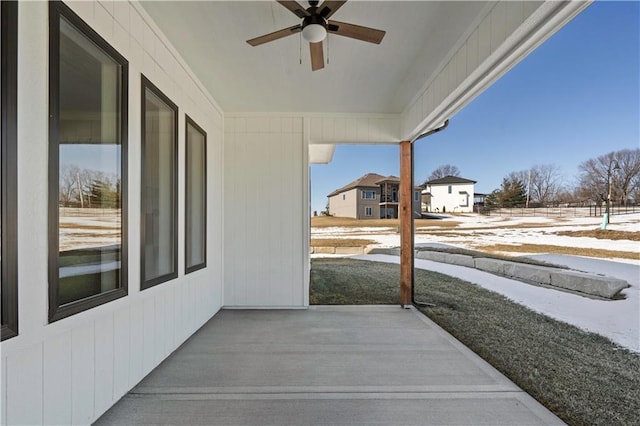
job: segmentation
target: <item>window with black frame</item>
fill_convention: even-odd
[[[141,154],[142,158],[141,231],[141,288],[145,289],[177,277],[178,270],[177,249],[177,222],[178,208],[177,203],[178,109],[176,105],[146,78],[142,75],[142,125]]]
[[[206,267],[206,205],[207,201],[206,192],[206,132],[196,124],[193,120],[186,116],[186,144],[185,155],[186,159],[185,178],[185,272],[189,273]]]
[[[18,288],[17,255],[18,244],[17,237],[17,34],[18,2],[3,1],[0,5],[0,32],[1,80],[0,87],[1,109],[1,168],[0,181],[1,195],[0,199],[1,207],[0,247],[1,271],[0,275],[1,285],[1,339],[5,340],[18,334]]]
[[[128,62],[93,30],[61,2],[50,2],[50,129],[49,148],[49,319],[54,321],[126,295],[127,291],[127,240],[126,236],[127,188],[127,106]]]

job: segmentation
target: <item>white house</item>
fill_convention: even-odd
[[[309,304],[309,163],[327,161],[328,145],[340,143],[397,144],[405,147],[443,123],[587,6],[589,2],[346,2],[330,2],[338,20],[384,29],[387,35],[379,45],[351,39],[331,34],[331,61],[324,66],[321,44],[314,43],[312,72],[308,43],[300,44],[300,34],[254,47],[245,41],[293,25],[303,20],[277,2],[146,2],[105,0],[58,2],[1,2],[2,108],[2,332],[0,376],[0,424],[91,424],[223,307],[305,309]]]
[[[422,195],[426,195],[426,208],[428,212],[439,212],[443,213],[447,212],[451,213],[460,212],[472,212],[474,203],[474,185],[476,181],[454,176],[445,176],[445,177],[425,182],[425,188]]]

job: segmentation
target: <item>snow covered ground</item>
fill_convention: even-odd
[[[600,259],[550,254],[536,254],[531,257],[582,271],[596,273],[626,280],[632,286],[622,291],[626,299],[609,301],[593,299],[574,294],[528,284],[469,268],[419,259],[415,260],[415,267],[435,271],[471,282],[502,295],[533,310],[588,331],[598,333],[631,350],[640,353],[640,261],[615,258]],[[477,248],[484,245],[503,244],[530,244],[593,248],[640,253],[640,242],[624,240],[605,240],[587,237],[578,237],[557,235],[559,231],[593,230],[600,226],[601,218],[581,217],[577,218],[517,217],[512,218],[475,216],[470,215],[451,217],[459,224],[452,228],[432,227],[442,232],[438,235],[416,234],[415,239],[416,245],[444,244],[464,248]],[[312,237],[325,238],[365,238],[377,241],[374,247],[397,247],[401,244],[395,229],[367,228],[312,228]],[[634,232],[640,232],[640,214],[613,216],[607,229]],[[400,262],[398,256],[382,255],[362,255],[354,258],[395,263]]]
[[[602,219],[598,217],[565,217],[561,218],[547,217],[506,217],[473,215],[451,216],[445,220],[458,223],[453,227],[442,227],[438,225],[439,220],[434,220],[434,226],[416,227],[415,246],[437,243],[450,244],[460,248],[479,249],[496,244],[517,245],[522,243],[568,247],[602,249],[640,253],[640,243],[636,241],[622,240],[611,241],[587,237],[580,237],[557,235],[562,231],[580,231],[599,229]],[[400,237],[395,227],[384,228],[362,227],[354,228],[332,227],[328,228],[311,228],[311,238],[364,238],[376,241],[371,247],[400,247]],[[612,216],[608,229],[621,231],[640,232],[640,213]],[[420,233],[427,230],[433,230],[432,234]],[[628,262],[628,260],[613,258],[622,262]]]

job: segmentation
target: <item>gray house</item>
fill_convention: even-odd
[[[368,173],[341,188],[337,189],[328,195],[329,214],[334,216],[361,219],[398,218],[400,177],[392,176],[384,176],[374,173]],[[413,211],[420,212],[420,187],[414,187]]]

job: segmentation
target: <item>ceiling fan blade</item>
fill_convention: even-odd
[[[315,71],[324,68],[323,44],[321,41],[316,43],[310,43],[310,47],[311,61],[312,71]]]
[[[311,15],[308,11],[295,1],[291,0],[278,0],[276,1],[292,12],[300,18],[304,18]]]
[[[256,46],[285,37],[299,32],[303,29],[301,25],[294,26],[270,33],[253,39],[247,40],[247,43],[252,46]]]
[[[352,24],[329,20],[328,23],[328,32],[342,36],[377,44],[380,44],[386,32],[384,31]]]
[[[318,9],[318,13],[327,20],[331,16],[341,7],[346,3],[346,0],[340,1],[335,1],[327,0],[322,3]]]

